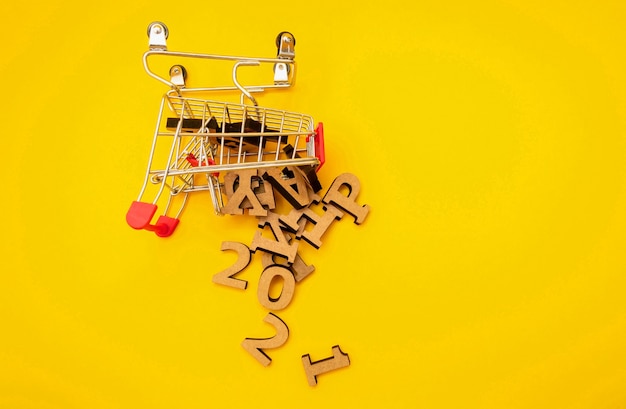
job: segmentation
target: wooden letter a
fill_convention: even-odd
[[[279,191],[282,196],[296,209],[300,209],[310,204],[307,184],[304,177],[297,168],[288,167],[281,171],[279,168],[272,168],[266,171],[263,175],[263,179],[269,182],[275,189]],[[284,176],[289,177],[285,180]]]
[[[239,215],[243,214],[245,205],[249,203],[251,207],[249,211],[249,215],[260,216],[267,216],[267,210],[263,208],[253,189],[252,182],[253,178],[257,176],[257,169],[246,169],[228,173],[224,179],[225,189],[228,196],[228,203],[223,207],[222,211],[227,214],[235,215]],[[234,186],[238,179],[238,186],[235,191]]]

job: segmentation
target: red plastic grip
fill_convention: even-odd
[[[129,226],[138,230],[144,229],[145,230],[153,231],[160,237],[168,237],[173,233],[179,222],[179,219],[169,217],[163,215],[158,218],[156,225],[149,224],[157,210],[157,205],[138,201],[133,201],[126,215],[126,220]]]
[[[314,140],[315,144],[315,149],[316,157],[319,159],[320,163],[316,170],[317,173],[321,168],[325,162],[325,154],[324,137],[324,133],[323,124],[321,121],[316,128],[316,135]]]
[[[133,201],[126,215],[126,220],[130,227],[137,229],[143,229],[149,224],[157,210],[157,205],[143,202]]]
[[[192,167],[197,167],[199,166],[199,162],[193,153],[189,153],[186,157],[186,160],[190,163]]]
[[[169,237],[173,233],[179,222],[179,219],[173,218],[163,215],[158,218],[156,225],[155,224],[156,229],[154,230],[156,235],[160,237]]]
[[[210,158],[207,158],[207,160],[201,164],[200,163],[193,153],[189,153],[186,158],[186,159],[191,165],[193,167],[212,165],[216,164],[214,160]],[[219,172],[214,172],[213,171],[212,176],[217,177],[215,178],[219,177]]]

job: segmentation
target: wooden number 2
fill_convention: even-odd
[[[273,326],[276,330],[276,335],[270,338],[246,338],[242,343],[242,347],[247,351],[264,366],[268,366],[271,362],[271,358],[265,353],[263,349],[277,348],[283,345],[287,341],[289,334],[289,330],[286,324],[277,316],[270,312],[263,321]]]
[[[251,254],[249,248],[244,244],[236,242],[226,241],[222,243],[221,249],[222,251],[231,250],[236,251],[238,255],[237,261],[230,267],[214,275],[212,280],[214,283],[241,289],[246,289],[248,282],[245,280],[233,278],[234,275],[240,272],[248,266],[251,260]]]

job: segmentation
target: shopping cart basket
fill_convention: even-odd
[[[313,118],[308,115],[258,106],[252,93],[274,88],[291,87],[295,76],[294,49],[295,40],[291,34],[284,32],[277,37],[278,58],[253,58],[167,51],[165,41],[168,31],[162,23],[154,23],[149,26],[150,48],[144,55],[144,67],[149,75],[168,85],[170,89],[162,98],[144,181],[137,200],[132,202],[126,216],[127,223],[133,228],[153,231],[160,237],[170,236],[177,226],[189,194],[198,191],[209,191],[216,214],[222,214],[224,207],[224,175],[229,172],[242,170],[292,167],[300,170],[315,191],[318,184],[315,174],[325,161],[323,127],[321,123],[314,127]],[[148,64],[148,56],[159,55],[233,61],[232,85],[197,88],[186,88],[186,69],[178,64],[170,68],[170,80],[153,73]],[[258,65],[262,63],[274,64],[274,80],[273,84],[243,87],[237,79],[237,69],[243,65]],[[241,92],[240,104],[193,97],[199,93],[231,90]],[[158,207],[157,203],[164,192],[169,194],[164,212],[152,223]],[[152,201],[143,201],[150,184],[156,192]],[[182,196],[177,211],[172,211],[173,197]],[[177,213],[168,217],[168,212]],[[252,105],[243,102],[249,100]]]

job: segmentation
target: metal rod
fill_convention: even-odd
[[[164,56],[189,58],[204,59],[223,61],[234,61],[244,63],[282,63],[290,65],[291,76],[294,77],[295,69],[295,60],[276,58],[257,58],[237,56],[197,53],[169,51],[165,50],[149,50],[143,54],[143,62],[144,68],[149,76],[167,85],[174,90],[181,91],[185,88],[180,87],[168,80],[158,75],[151,70],[148,63],[148,57],[157,55]],[[274,84],[266,86],[258,86],[255,88],[283,88],[291,84]],[[237,87],[229,88],[230,89],[237,89]],[[191,90],[187,88],[187,93]]]
[[[138,196],[137,202],[139,202],[144,193],[147,186],[155,150],[157,142],[158,136],[159,127],[164,106],[165,98],[162,98],[159,110],[159,114],[157,118],[154,135],[149,158],[147,169],[145,176],[143,185]]]
[[[275,167],[296,166],[319,165],[319,160],[316,158],[296,158],[294,159],[287,159],[275,161],[270,161],[258,163],[242,163],[218,165],[214,165],[181,170],[169,170],[168,172],[160,171],[151,171],[150,173],[158,177],[179,175],[186,174],[213,173],[216,172],[234,171],[253,168],[266,168]]]

